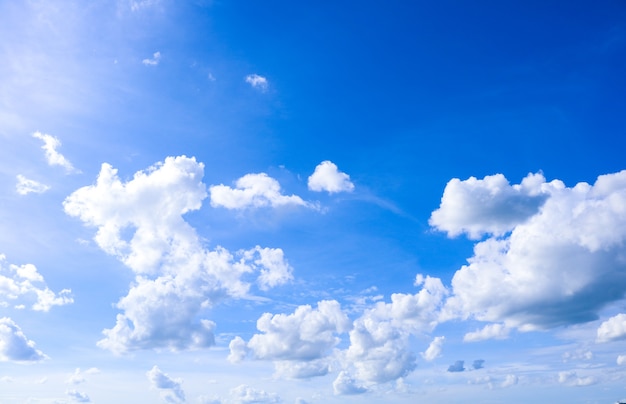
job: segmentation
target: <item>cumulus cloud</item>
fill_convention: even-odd
[[[337,301],[320,301],[315,309],[308,305],[299,306],[292,314],[276,314],[264,313],[257,321],[257,328],[261,333],[253,336],[247,344],[238,336],[229,345],[231,350],[229,361],[240,361],[249,351],[255,359],[274,361],[277,375],[292,378],[306,378],[327,374],[329,369],[329,362],[324,358],[340,341],[336,334],[347,332],[350,328],[350,322]]]
[[[43,276],[39,273],[34,265],[30,264],[21,265],[7,264],[5,255],[0,254],[0,306],[6,307],[12,304],[16,307],[24,307],[25,304],[30,304],[33,310],[47,312],[54,306],[73,303],[73,299],[71,296],[71,290],[65,288],[56,294],[46,286]]]
[[[365,393],[367,390],[365,387],[358,385],[354,379],[345,371],[341,371],[336,378],[333,383],[333,389],[335,395],[352,395]]]
[[[72,164],[60,153],[56,150],[62,145],[59,139],[53,136],[48,134],[44,134],[40,132],[34,132],[33,137],[40,139],[45,143],[42,148],[45,152],[46,157],[48,164],[52,166],[57,165],[63,167],[68,172],[76,171],[75,170]]]
[[[72,390],[67,390],[66,393],[73,401],[83,403],[87,403],[91,402],[91,401],[88,395],[82,392],[76,391],[78,390],[70,389]]]
[[[248,174],[238,179],[235,184],[235,189],[222,184],[218,185],[214,185],[210,187],[211,202],[212,207],[222,207],[235,210],[240,209],[266,207],[297,206],[314,207],[298,196],[294,195],[287,196],[282,194],[280,185],[278,181],[264,173],[259,173],[255,174]]]
[[[580,377],[578,376],[576,371],[564,371],[558,373],[558,379],[559,383],[569,386],[587,386],[595,384],[599,381],[592,376]]]
[[[425,352],[421,353],[422,357],[427,361],[431,361],[439,357],[441,353],[442,348],[445,337],[440,335],[439,337],[435,337],[428,347]]]
[[[447,292],[440,279],[427,276],[423,281],[422,289],[417,294],[392,294],[390,303],[378,302],[371,308],[365,311],[362,316],[356,319],[350,332],[350,345],[343,355],[343,364],[346,369],[353,369],[353,375],[357,380],[369,383],[382,383],[398,379],[407,375],[415,368],[415,355],[410,351],[409,342],[409,337],[419,333],[430,332],[438,322],[439,312]]]
[[[291,279],[291,269],[284,259],[282,250],[257,247],[250,250],[241,250],[234,254],[221,247],[209,250],[204,246],[194,230],[182,217],[187,212],[199,209],[207,192],[202,180],[204,166],[191,157],[169,157],[145,171],[137,172],[132,179],[124,183],[117,177],[117,170],[104,163],[95,185],[80,188],[65,199],[64,206],[66,214],[80,218],[85,224],[98,228],[94,239],[100,248],[119,259],[137,275],[127,295],[116,304],[124,312],[118,315],[114,328],[103,330],[105,338],[97,344],[118,354],[137,349],[162,348],[177,350],[207,347],[214,343],[214,323],[202,317],[205,311],[225,297],[239,298],[246,297],[252,284],[242,278],[256,273],[260,288],[266,289],[283,283]]]
[[[182,386],[182,380],[178,379],[174,380],[164,373],[155,365],[151,370],[146,373],[147,376],[151,384],[151,387],[159,390],[162,398],[166,403],[181,403],[185,402],[185,395]]]
[[[155,66],[159,64],[161,57],[161,53],[157,51],[158,52],[153,53],[153,57],[151,58],[147,58],[142,60],[142,63],[147,66]]]
[[[463,360],[457,360],[454,364],[450,365],[447,370],[449,372],[461,372],[465,371],[464,362]]]
[[[0,319],[0,362],[5,362],[9,361],[16,362],[37,362],[48,358],[39,350],[35,348],[35,343],[27,338],[17,324],[7,316]]]
[[[278,403],[281,401],[279,396],[273,393],[268,393],[263,390],[258,390],[251,387],[247,385],[242,384],[234,388],[230,391],[231,401],[235,404],[262,403]]]
[[[626,365],[626,355],[619,355],[616,360],[616,363],[619,365]]]
[[[597,311],[609,303],[623,298],[626,287],[626,275],[623,269],[626,250],[626,170],[618,173],[599,176],[594,185],[580,183],[570,189],[557,179],[547,183],[540,174],[530,175],[519,185],[510,186],[503,176],[491,176],[481,180],[471,179],[464,182],[454,180],[449,183],[440,208],[431,218],[431,224],[453,236],[465,231],[471,238],[487,233],[491,236],[475,245],[474,256],[468,259],[468,263],[456,272],[452,281],[453,294],[447,301],[444,318],[474,318],[481,321],[503,323],[508,328],[515,327],[528,330],[585,322],[597,319]]]
[[[597,342],[607,342],[626,338],[626,314],[621,313],[605,321],[601,324],[597,331]]]
[[[466,342],[474,342],[486,340],[491,339],[504,339],[508,337],[509,329],[502,324],[489,324],[479,330],[465,334],[463,341]]]
[[[324,161],[316,167],[314,172],[308,179],[308,188],[313,191],[325,191],[329,193],[348,192],[352,192],[354,189],[354,184],[351,182],[348,174],[339,171],[337,166],[330,161]]]
[[[515,375],[511,374],[507,374],[504,381],[501,383],[501,387],[506,388],[504,387],[509,387],[517,384],[519,380],[519,378]]]
[[[22,175],[17,175],[16,192],[21,195],[26,195],[30,193],[41,193],[45,192],[51,188],[46,185],[31,179],[26,178]]]
[[[268,80],[264,77],[257,74],[250,74],[245,77],[245,82],[249,84],[254,88],[259,90],[263,92],[267,91],[269,84]]]

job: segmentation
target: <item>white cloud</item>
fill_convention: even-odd
[[[314,172],[308,179],[308,188],[313,191],[327,191],[328,193],[351,192],[354,190],[354,184],[351,182],[348,174],[339,171],[337,166],[330,161],[323,161],[316,167]]]
[[[517,384],[519,380],[518,376],[511,374],[507,374],[504,381],[501,383],[501,387],[506,388],[504,387],[509,387]]]
[[[247,296],[252,283],[242,280],[243,276],[259,272],[258,283],[264,289],[281,284],[291,279],[291,269],[284,260],[282,250],[257,247],[232,254],[221,246],[211,251],[205,248],[194,230],[181,216],[187,212],[199,209],[206,194],[205,186],[201,181],[204,166],[193,158],[183,156],[168,158],[145,171],[137,172],[131,180],[123,184],[117,176],[117,170],[104,163],[95,185],[84,187],[71,194],[64,202],[65,213],[79,218],[88,225],[97,227],[95,241],[104,251],[117,257],[135,273],[136,277],[128,294],[116,306],[124,312],[118,315],[115,327],[103,331],[105,337],[98,345],[117,353],[140,349],[163,348],[177,350],[207,347],[214,343],[213,331],[215,324],[210,320],[201,318],[204,312],[222,299],[228,297],[241,298]]]
[[[425,352],[421,353],[422,357],[427,361],[431,361],[439,357],[441,354],[442,347],[445,339],[444,335],[443,336],[435,337],[428,347]]]
[[[222,184],[218,185],[214,185],[210,187],[211,202],[212,207],[223,207],[229,209],[240,209],[266,207],[278,207],[292,205],[299,206],[314,207],[295,195],[288,196],[281,194],[281,188],[278,181],[264,173],[248,174],[238,179],[235,184],[235,189]]]
[[[35,343],[27,338],[17,324],[7,316],[0,319],[0,362],[5,362],[9,361],[18,362],[37,362],[48,358],[39,350],[35,348]]]
[[[619,365],[626,365],[626,355],[619,355],[616,360],[616,363]]]
[[[56,149],[62,145],[59,139],[53,136],[48,134],[44,134],[40,132],[35,132],[32,136],[39,139],[45,142],[41,149],[44,149],[48,164],[52,166],[57,165],[63,167],[67,172],[71,172],[75,171],[73,165],[61,154]]]
[[[468,259],[468,263],[456,272],[452,280],[453,296],[447,300],[444,318],[464,318],[473,317],[481,321],[502,322],[507,328],[518,327],[524,331],[596,320],[598,310],[609,303],[623,298],[626,282],[623,271],[626,248],[626,170],[618,173],[599,176],[594,186],[582,182],[570,189],[558,180],[547,183],[538,175],[527,177],[520,186],[508,186],[506,179],[494,176],[482,183],[474,179],[464,184],[457,181],[444,197],[440,211],[451,214],[433,215],[432,223],[453,235],[463,231],[474,237],[487,232],[499,235],[477,243],[474,248],[474,256]],[[447,201],[460,192],[469,209],[458,206],[454,218]],[[479,201],[483,201],[484,208],[479,208]],[[496,198],[491,195],[509,195]],[[501,235],[509,229],[511,234]]]
[[[73,303],[73,299],[71,296],[71,290],[65,289],[56,294],[49,289],[46,285],[43,276],[39,273],[34,265],[30,264],[19,266],[12,264],[6,265],[6,256],[0,253],[0,306],[8,307],[11,302],[15,308],[23,308],[26,303],[31,304],[31,308],[36,311],[49,311],[53,306]]]
[[[615,340],[626,339],[626,314],[621,313],[605,321],[601,324],[597,331],[597,342],[607,342]]]
[[[365,387],[358,385],[354,379],[345,371],[341,371],[336,378],[333,383],[333,389],[335,395],[352,395],[365,393],[367,390]]]
[[[417,294],[392,294],[391,303],[379,302],[353,322],[353,328],[350,332],[350,346],[343,354],[343,364],[345,368],[353,368],[355,377],[361,381],[377,383],[382,383],[394,380],[407,375],[415,368],[415,355],[409,350],[409,336],[419,333],[430,332],[437,323],[440,309],[447,291],[439,279],[427,276],[424,280],[422,289]]]
[[[153,53],[153,57],[151,58],[147,58],[142,60],[142,63],[147,66],[155,66],[159,64],[161,57],[161,53],[157,51],[158,52]]]
[[[81,371],[80,368],[77,368],[74,373],[70,376],[66,382],[66,383],[75,385],[83,383],[86,381],[86,375],[91,375],[100,373],[99,369],[95,368],[90,368],[84,371]]]
[[[462,340],[465,342],[476,342],[491,339],[503,339],[507,338],[509,333],[509,329],[502,324],[488,324],[480,330],[475,330],[477,331],[467,333]]]
[[[591,376],[581,377],[578,376],[576,371],[564,371],[558,373],[558,379],[559,383],[570,386],[587,386],[592,385],[597,383],[599,381],[595,377]]]
[[[278,403],[281,401],[279,396],[273,393],[268,393],[263,390],[258,390],[243,384],[231,389],[230,394],[233,404],[263,403]]]
[[[146,373],[152,387],[160,390],[162,399],[167,403],[181,403],[185,402],[185,394],[182,388],[182,380],[178,379],[174,380],[164,373],[155,365],[151,370]]]
[[[26,195],[30,193],[41,193],[45,192],[51,188],[46,185],[25,177],[22,175],[17,175],[16,192],[21,195]]]
[[[245,82],[251,85],[252,87],[257,89],[263,92],[267,91],[269,84],[268,80],[264,77],[257,74],[250,74],[245,77]]]
[[[87,403],[91,402],[91,401],[88,395],[86,394],[73,389],[69,390],[67,390],[66,393],[73,401],[83,403]]]
[[[246,343],[240,336],[236,336],[229,344],[229,354],[227,360],[232,363],[238,363],[244,360],[247,355],[249,351]]]
[[[244,348],[241,338],[235,338],[231,343],[231,360],[238,360],[244,357],[248,350],[254,358],[258,359],[275,361],[277,375],[293,378],[305,378],[322,375],[328,373],[329,362],[324,359],[340,341],[336,334],[347,332],[350,327],[350,322],[337,301],[320,301],[315,309],[308,305],[299,306],[292,315],[264,313],[257,321],[257,328],[262,334],[255,334]]]

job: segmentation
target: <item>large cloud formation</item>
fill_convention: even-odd
[[[244,278],[256,273],[259,287],[265,289],[285,283],[291,278],[291,268],[284,259],[282,250],[258,247],[231,253],[220,246],[211,251],[204,247],[195,231],[183,218],[183,214],[200,208],[203,200],[207,195],[205,186],[202,182],[203,164],[185,156],[170,157],[144,171],[137,172],[132,179],[124,183],[118,178],[116,170],[108,164],[103,164],[96,184],[79,189],[66,198],[63,205],[67,214],[79,218],[86,224],[98,228],[94,240],[104,251],[117,257],[135,273],[136,277],[128,294],[116,306],[124,312],[118,315],[115,326],[104,331],[105,338],[98,345],[117,353],[146,348],[167,348],[176,350],[206,347],[214,343],[213,331],[215,324],[210,320],[201,318],[204,311],[224,297],[245,298],[252,284]]]
[[[525,330],[546,328],[595,320],[598,311],[608,303],[624,298],[626,283],[626,170],[616,173],[599,176],[594,184],[580,183],[570,188],[558,180],[547,182],[542,174],[530,174],[518,185],[510,185],[503,175],[488,176],[481,180],[473,178],[463,181],[454,178],[446,185],[440,208],[433,213],[430,222],[436,228],[453,236],[464,233],[473,238],[488,235],[474,246],[474,256],[468,259],[468,263],[456,272],[452,281],[453,294],[448,300],[445,308],[448,318],[474,318],[481,321],[503,323],[507,328],[516,327]],[[503,336],[493,326],[489,331],[495,336]],[[481,335],[472,335],[469,339],[479,339],[489,333],[484,331]]]

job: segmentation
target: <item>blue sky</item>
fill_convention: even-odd
[[[132,0],[79,2],[0,1],[0,401],[4,403],[145,402],[166,403],[525,402],[529,401],[603,403],[626,399],[626,169],[624,162],[626,119],[626,6],[622,1],[572,2],[287,2]]]

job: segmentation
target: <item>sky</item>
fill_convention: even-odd
[[[98,0],[88,1],[0,0],[0,403],[279,403],[552,402],[611,403],[626,399],[626,5],[622,0],[585,1],[348,1]]]

